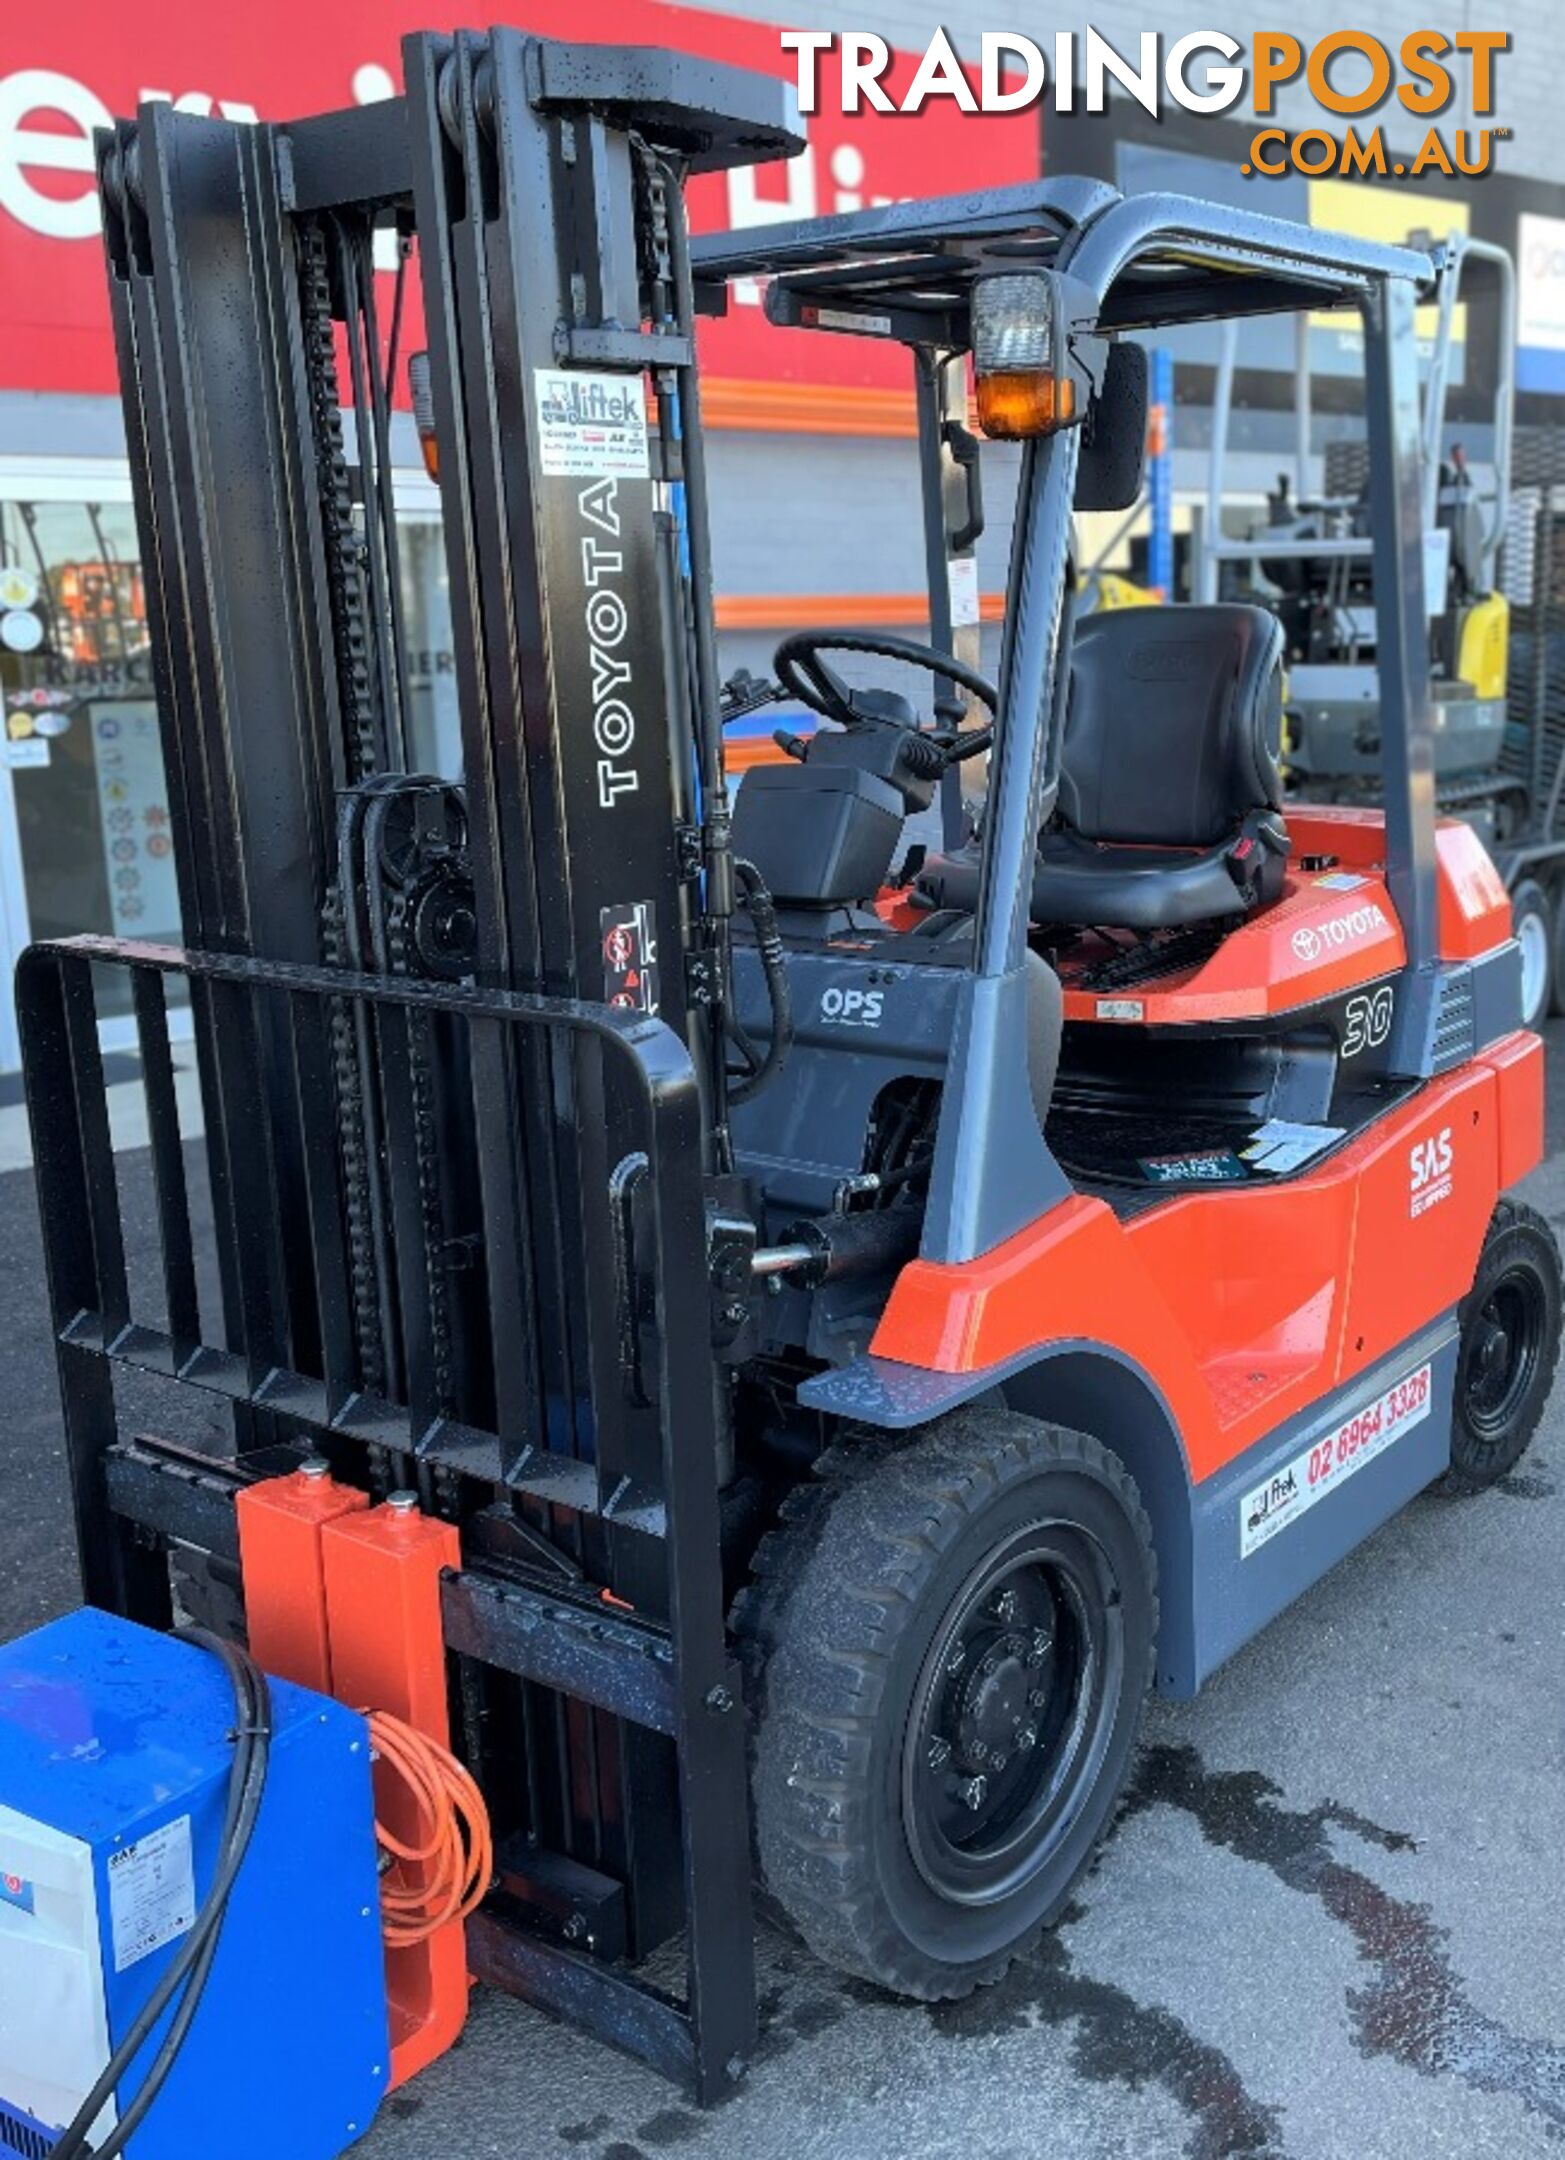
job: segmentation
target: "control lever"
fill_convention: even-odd
[[[719,715],[721,723],[725,726],[769,704],[782,701],[784,693],[776,682],[756,675],[747,669],[741,668],[719,686]]]

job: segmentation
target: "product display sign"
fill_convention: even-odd
[[[94,762],[98,778],[98,806],[114,933],[128,936],[161,934],[180,921],[165,777],[160,754],[155,708],[145,702],[95,703],[90,710]]]

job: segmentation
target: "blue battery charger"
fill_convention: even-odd
[[[45,2160],[188,1934],[216,1869],[232,1764],[233,1690],[222,1664],[197,1646],[85,1609],[0,1649],[0,2157]],[[200,2007],[166,2085],[128,2146],[128,2160],[333,2160],[366,2130],[387,2087],[390,2060],[368,1728],[361,1717],[303,1688],[272,1682],[274,1734],[264,1799]],[[157,2051],[166,2017],[115,2098],[127,2106]],[[112,2104],[94,2127],[96,2145],[118,2119]]]

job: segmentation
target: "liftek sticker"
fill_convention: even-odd
[[[1099,1020],[1119,1022],[1142,1022],[1145,1017],[1145,1005],[1143,1000],[1128,998],[1100,998],[1096,1000],[1095,1013]]]
[[[1427,1362],[1322,1437],[1240,1500],[1240,1557],[1250,1556],[1391,1445],[1395,1439],[1428,1416],[1431,1406],[1431,1367]]]
[[[541,469],[548,476],[646,478],[649,472],[648,433],[641,376],[534,369]]]
[[[187,1813],[108,1857],[108,1875],[111,1927],[116,1972],[121,1973],[189,1931],[196,1919],[191,1820]]]

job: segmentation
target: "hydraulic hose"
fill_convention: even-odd
[[[785,950],[780,937],[773,899],[754,863],[736,856],[734,866],[737,887],[753,927],[771,1009],[771,1033],[766,1052],[757,1059],[736,1020],[731,1024],[740,1046],[753,1063],[749,1074],[730,1083],[729,1100],[736,1105],[749,1100],[779,1074],[793,1040],[792,1005]]]
[[[120,2155],[151,2109],[173,2069],[200,2004],[215,1957],[230,1898],[250,1846],[265,1789],[272,1732],[271,1695],[266,1677],[241,1648],[199,1628],[180,1630],[181,1638],[211,1652],[224,1664],[233,1687],[235,1702],[234,1752],[218,1864],[209,1892],[181,1949],[151,1994],[52,2152],[51,2160],[111,2160]],[[103,2144],[95,2148],[88,2143],[90,2131],[173,2001],[183,1988],[177,2011],[135,2097]]]

